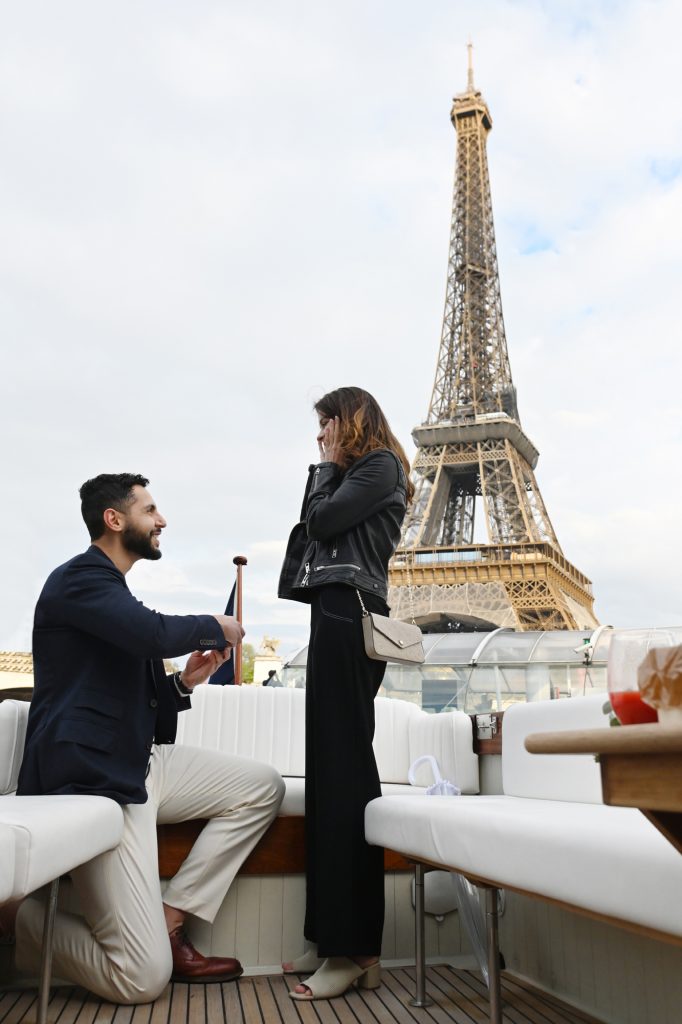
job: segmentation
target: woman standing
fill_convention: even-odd
[[[292,533],[280,580],[279,596],[311,603],[311,622],[306,685],[306,790],[305,795],[306,887],[305,937],[316,945],[322,964],[310,978],[289,993],[295,999],[328,998],[342,993],[355,981],[368,987],[377,987],[384,911],[383,850],[365,843],[364,812],[368,802],[382,793],[372,746],[374,731],[374,700],[385,673],[385,663],[369,659],[364,650],[361,597],[367,610],[386,615],[388,563],[399,541],[401,524],[412,492],[406,456],[375,399],[357,386],[333,390],[316,403],[320,463],[310,468],[300,524]],[[286,963],[283,969],[291,974],[299,965]]]

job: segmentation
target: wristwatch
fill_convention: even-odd
[[[185,686],[182,680],[182,671],[180,670],[173,673],[173,681],[179,693],[186,696],[191,694],[191,689]]]

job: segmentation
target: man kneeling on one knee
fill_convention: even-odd
[[[90,548],[51,572],[36,606],[33,638],[34,688],[18,794],[94,794],[108,797],[123,805],[124,833],[120,845],[71,873],[83,917],[58,914],[54,940],[54,974],[114,1002],[137,1003],[155,999],[170,980],[223,982],[239,977],[243,969],[235,958],[204,957],[189,943],[183,924],[187,913],[212,922],[239,867],[276,816],[284,791],[283,780],[272,767],[244,758],[174,744],[178,711],[189,709],[192,688],[208,679],[244,635],[239,621],[224,615],[163,615],[147,608],[129,592],[124,576],[137,560],[161,558],[160,537],[166,523],[148,490],[146,478],[130,474],[102,474],[80,488],[83,516],[92,540]],[[200,818],[210,819],[162,897],[158,874],[156,824]],[[43,910],[37,901],[29,898],[19,907],[16,924],[18,966],[31,970],[39,963]],[[162,660],[190,654],[184,671],[166,676]]]

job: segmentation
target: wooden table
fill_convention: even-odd
[[[648,724],[589,730],[534,733],[527,736],[525,742],[526,749],[533,754],[583,754],[598,755],[601,772],[603,799],[605,804],[638,808],[682,854],[682,729],[667,729],[658,724]]]

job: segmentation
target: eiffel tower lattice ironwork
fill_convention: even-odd
[[[493,124],[486,102],[474,86],[470,47],[467,91],[455,96],[451,116],[457,138],[457,156],[444,319],[434,385],[426,422],[412,431],[418,449],[411,471],[416,490],[390,570],[389,601],[395,618],[415,617],[425,627],[457,629],[512,627],[519,629],[584,629],[596,626],[590,580],[564,558],[533,473],[539,453],[521,427],[507,349],[501,301],[485,140]],[[475,542],[476,513],[485,518],[486,541]]]

